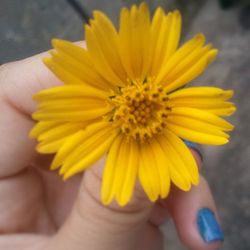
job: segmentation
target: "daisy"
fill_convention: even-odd
[[[233,91],[212,87],[196,87],[182,88],[188,83],[200,75],[215,58],[218,52],[211,44],[205,45],[205,37],[200,33],[180,47],[181,17],[177,10],[166,14],[161,7],[157,9],[152,18],[145,3],[138,6],[134,5],[129,9],[125,8],[121,9],[119,30],[117,30],[107,16],[96,10],[89,25],[85,26],[86,48],[80,47],[73,43],[56,39],[52,41],[54,49],[51,53],[51,57],[43,59],[45,63],[64,84],[37,93],[34,97],[38,104],[38,109],[33,115],[33,119],[38,121],[31,133],[31,137],[37,138],[39,142],[37,149],[40,153],[55,154],[51,167],[52,170],[60,168],[59,173],[66,179],[85,170],[106,154],[106,160],[103,176],[101,198],[104,204],[109,204],[115,199],[121,206],[126,205],[131,199],[136,181],[139,180],[145,192],[151,201],[167,197],[171,183],[186,192],[200,181],[196,163],[190,151],[184,143],[184,139],[197,143],[204,144],[220,145],[228,142],[229,136],[226,132],[232,130],[233,126],[220,117],[231,115],[235,110],[235,105],[227,100],[233,96]]]

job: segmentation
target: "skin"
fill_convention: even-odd
[[[199,209],[205,207],[211,208],[217,216],[216,208],[209,188],[203,176],[199,185],[192,188],[190,192],[183,192],[172,186],[169,197],[165,200],[161,200],[154,204],[149,202],[138,183],[133,199],[128,206],[121,208],[114,203],[107,207],[103,206],[99,199],[103,163],[103,159],[82,175],[75,176],[66,182],[62,181],[56,172],[48,171],[52,156],[43,156],[36,153],[35,149],[36,141],[28,139],[28,134],[34,123],[31,118],[31,114],[35,111],[36,105],[32,99],[32,95],[42,89],[62,84],[43,64],[41,60],[47,52],[19,61],[0,66],[0,112],[1,116],[0,129],[0,234],[0,249],[17,250],[56,250],[78,250],[82,249],[95,250],[163,250],[163,239],[159,226],[171,217],[175,223],[179,237],[183,243],[188,249],[199,250],[208,250],[217,249],[220,245],[220,241],[208,244],[203,241],[196,227],[196,216]],[[200,168],[201,160],[198,154],[193,150],[194,156]]]

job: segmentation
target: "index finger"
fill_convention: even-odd
[[[33,94],[45,88],[61,84],[61,83],[46,67],[41,60],[48,54],[45,52],[29,58],[22,60],[6,64],[0,67],[0,112],[1,116],[0,129],[1,142],[0,147],[0,178],[10,176],[23,170],[29,164],[36,154],[34,149],[35,141],[29,139],[28,134],[33,124],[31,117],[32,112],[36,109],[36,104],[32,99]]]

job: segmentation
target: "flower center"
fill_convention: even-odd
[[[121,89],[121,94],[114,97],[112,101],[115,107],[113,118],[114,123],[120,126],[122,132],[128,135],[137,139],[144,140],[151,137],[155,134],[160,133],[166,125],[166,119],[170,109],[168,105],[168,97],[164,90],[162,86],[155,86],[149,82],[143,83],[137,82],[133,82],[132,84]]]

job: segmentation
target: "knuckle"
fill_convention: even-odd
[[[12,69],[14,64],[15,66],[16,62],[7,62],[9,63],[5,63],[1,65],[0,66],[0,97],[4,98],[3,97],[7,94],[5,94],[6,90],[7,85],[8,87],[9,76],[12,76],[13,74]]]
[[[6,62],[8,63],[1,64],[0,67],[0,83],[4,81],[8,72],[9,72],[9,69],[15,64],[17,63],[15,62]]]
[[[147,218],[150,212],[153,205],[148,199],[142,189],[138,184],[135,189],[133,199],[124,207],[120,207],[116,202],[112,202],[111,204],[107,206],[103,204],[100,198],[101,185],[102,181],[101,170],[95,167],[93,167],[85,172],[83,181],[80,189],[79,196],[76,203],[76,211],[81,218],[86,220],[90,220],[94,223],[98,223],[102,222],[107,224],[108,223],[119,228],[135,226],[146,218]]]

